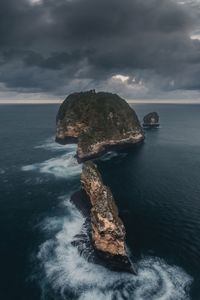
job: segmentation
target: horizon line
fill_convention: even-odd
[[[191,100],[185,99],[125,99],[127,103],[132,104],[200,104],[200,99]],[[9,99],[5,100],[0,100],[0,105],[4,105],[21,104],[25,104],[29,105],[36,104],[60,104],[65,100],[55,99],[51,100],[45,99],[47,100],[41,100],[37,99],[33,100],[13,99]]]

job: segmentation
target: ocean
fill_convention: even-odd
[[[138,104],[133,106],[141,120],[145,114],[151,111],[156,111],[160,114],[161,125],[159,129],[146,130],[146,139],[142,145],[125,151],[108,153],[96,161],[105,183],[111,188],[127,231],[127,243],[130,253],[138,267],[138,276],[110,271],[103,267],[90,263],[78,253],[77,249],[70,244],[74,236],[79,233],[84,223],[84,218],[70,201],[71,194],[80,189],[79,175],[82,169],[74,157],[77,145],[59,145],[54,142],[55,130],[55,121],[58,105],[0,105],[0,135],[1,139],[0,158],[0,267],[0,299],[5,300],[91,300],[171,300],[200,299],[200,116],[200,105],[142,104]]]

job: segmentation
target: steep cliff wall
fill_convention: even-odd
[[[131,272],[132,273],[136,273],[136,271],[128,257],[125,240],[126,234],[125,228],[122,221],[119,217],[117,208],[112,194],[109,188],[103,184],[103,182],[100,173],[99,173],[95,164],[91,162],[86,162],[83,166],[81,177],[81,181],[82,187],[86,194],[91,206],[90,212],[91,240],[94,247],[102,258],[107,261],[107,266],[113,269]]]

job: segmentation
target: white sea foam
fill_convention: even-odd
[[[112,272],[101,266],[90,263],[83,258],[78,252],[77,248],[71,245],[75,235],[79,233],[85,220],[76,208],[69,201],[65,201],[66,210],[68,216],[56,221],[54,218],[48,219],[43,223],[43,229],[52,233],[52,238],[41,245],[38,257],[43,267],[44,273],[43,285],[45,286],[44,282],[51,284],[56,293],[60,293],[61,299],[67,299],[67,291],[75,294],[76,298],[80,300],[90,299],[105,300],[120,299],[149,300],[182,300],[189,299],[186,288],[191,284],[192,279],[181,269],[175,266],[171,266],[167,264],[162,260],[158,258],[148,257],[142,259],[138,264],[138,276],[125,273]],[[56,233],[54,232],[55,224],[61,228]]]
[[[24,171],[38,171],[41,173],[45,173],[54,175],[55,177],[62,178],[71,178],[80,174],[81,170],[81,166],[77,161],[75,157],[76,152],[75,147],[75,145],[69,145],[71,146],[66,149],[68,153],[62,155],[57,157],[55,157],[40,163],[36,163],[31,165],[23,166],[22,169]]]
[[[55,138],[54,136],[49,138],[48,138],[44,141],[45,142],[41,144],[36,146],[35,148],[38,149],[44,149],[50,151],[56,151],[54,152],[61,151],[72,151],[76,150],[76,144],[72,144],[62,145],[56,142],[55,143]]]
[[[71,243],[76,235],[82,230],[85,219],[69,200],[62,200],[66,214],[64,217],[58,216],[47,218],[42,224],[42,230],[51,238],[44,242],[40,247],[37,258],[39,259],[44,275],[41,283],[43,298],[48,294],[49,286],[54,290],[56,295],[60,294],[59,299],[68,300],[72,299],[69,293],[74,295],[77,300],[162,300],[184,300],[189,299],[187,288],[192,282],[192,278],[180,268],[166,264],[163,260],[153,257],[145,257],[138,262],[138,276],[119,272],[113,272],[101,266],[89,262],[79,254],[78,250]],[[65,153],[57,157],[52,158],[41,163],[25,166],[21,169],[24,171],[37,171],[41,173],[47,173],[59,178],[72,178],[81,172],[81,165],[78,164],[74,156],[76,152],[76,145],[61,146],[55,143],[52,138],[47,140],[44,144],[36,147],[57,152],[65,149]],[[112,152],[103,158],[103,160],[108,160],[118,155]]]

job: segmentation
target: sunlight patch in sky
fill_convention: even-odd
[[[112,76],[112,79],[119,80],[123,82],[125,82],[129,80],[129,76],[126,76],[119,74]]]
[[[190,38],[193,40],[200,40],[200,34],[193,34],[195,35],[191,35]]]
[[[38,4],[42,2],[42,0],[28,0],[33,4]]]

